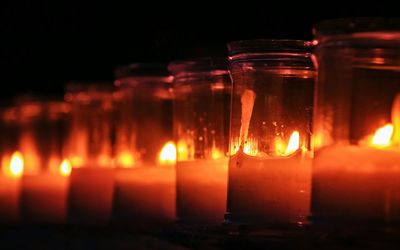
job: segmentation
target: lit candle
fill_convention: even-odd
[[[68,204],[68,222],[75,224],[90,224],[99,225],[108,223],[110,219],[112,208],[114,181],[114,170],[112,167],[112,148],[113,120],[116,102],[114,98],[114,89],[112,85],[107,83],[73,83],[67,84],[67,92],[64,99],[71,104],[71,118],[66,148],[66,153],[71,161],[72,169],[70,178],[70,182]]]
[[[176,150],[173,142],[167,142],[159,153],[159,163],[152,166],[132,166],[116,169],[116,176],[114,206],[113,210],[114,218],[119,222],[123,222],[128,223],[132,222],[157,223],[168,223],[174,221],[175,217],[175,169],[174,167],[176,155]],[[125,156],[131,159],[131,156]]]
[[[356,145],[339,145],[329,146],[316,151],[313,175],[313,216],[320,220],[329,220],[333,222],[356,221],[365,221],[382,224],[400,222],[400,168],[399,133],[400,129],[398,121],[400,98],[397,97],[392,110],[392,122],[377,129],[374,135],[368,136]]]
[[[20,152],[16,152],[9,158],[7,157],[2,159],[2,174],[0,174],[0,221],[3,223],[16,223],[19,219],[19,211],[20,189],[20,178],[22,174],[23,170],[23,158]]]
[[[277,151],[278,157],[268,156],[258,156],[250,146],[246,146],[231,157],[229,167],[229,194],[231,219],[239,221],[242,220],[248,223],[257,224],[261,223],[294,224],[303,225],[306,221],[309,213],[309,209],[311,186],[311,157],[308,152],[299,150],[299,133],[296,131],[292,133],[285,151],[281,152]]]
[[[309,215],[309,207],[311,187],[311,161],[312,155],[311,136],[314,84],[315,72],[311,59],[312,45],[309,41],[293,40],[275,40],[262,39],[256,40],[235,41],[228,44],[229,56],[229,71],[233,85],[231,106],[230,131],[230,150],[226,222],[230,224],[249,225],[249,230],[260,227],[291,227],[296,228],[306,223]]]
[[[229,174],[228,209],[229,220],[236,223],[247,224],[292,225],[297,225],[301,226],[306,223],[310,207],[311,179],[311,154],[305,146],[306,142],[297,130],[292,132],[286,144],[281,133],[276,133],[272,148],[267,152],[260,150],[261,146],[259,142],[262,138],[253,138],[249,135],[249,131],[256,95],[252,90],[244,90],[241,97],[241,124],[239,138],[232,141],[237,143],[233,145],[229,165]]]
[[[68,159],[64,159],[59,165],[57,169],[50,168],[51,171],[37,174],[24,174],[22,178],[21,205],[21,213],[24,221],[27,222],[61,224],[66,222],[67,214],[67,198],[69,183],[69,177],[71,170],[71,165]]]

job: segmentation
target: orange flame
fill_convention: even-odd
[[[72,168],[71,162],[67,159],[65,159],[61,162],[59,170],[61,175],[64,176],[69,176],[71,172]]]
[[[133,156],[130,152],[126,151],[124,151],[120,153],[117,158],[117,162],[118,166],[120,166],[124,168],[129,168],[134,166],[135,162],[135,160]]]
[[[300,136],[298,131],[294,131],[291,135],[287,146],[284,154],[282,155],[287,156],[291,154],[292,154],[298,150],[300,145]]]
[[[163,147],[160,153],[159,158],[159,163],[163,165],[171,165],[175,164],[176,160],[176,156],[177,152],[175,144],[173,142],[169,141]]]
[[[15,177],[19,177],[23,174],[24,166],[24,160],[23,155],[18,151],[16,151],[12,154],[9,166],[9,170],[8,172],[10,176]]]
[[[370,142],[370,145],[376,147],[387,147],[391,145],[391,138],[393,134],[394,128],[392,124],[386,124],[386,125],[378,129],[377,129]]]
[[[178,141],[177,146],[177,151],[178,159],[181,160],[188,160],[189,156],[189,151],[188,146],[185,142],[181,140],[182,141]]]

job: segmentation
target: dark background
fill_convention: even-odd
[[[303,1],[297,4],[283,1],[279,4],[266,1],[256,3],[233,1],[227,3],[182,1],[177,3],[154,1],[132,1],[128,4],[76,2],[62,2],[44,3],[39,1],[21,2],[0,3],[0,64],[1,81],[0,98],[7,101],[17,94],[28,92],[49,95],[62,95],[64,82],[74,80],[112,80],[114,67],[132,62],[167,62],[172,60],[203,56],[226,56],[226,43],[233,40],[267,38],[283,38],[312,39],[312,25],[319,20],[343,17],[368,16],[395,16],[399,8],[379,2],[368,3],[334,2],[328,1],[318,4]]]

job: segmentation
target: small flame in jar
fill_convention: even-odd
[[[294,153],[295,152],[299,149],[300,141],[300,136],[298,131],[294,131],[291,135],[287,146],[284,154],[282,155],[287,156]]]
[[[22,175],[24,167],[24,159],[22,154],[18,151],[17,151],[12,154],[9,167],[9,172],[11,176],[15,177],[19,177]]]
[[[117,158],[117,164],[122,167],[125,168],[129,168],[134,166],[135,162],[135,160],[133,156],[130,152],[125,151],[120,153]]]
[[[159,156],[159,160],[160,164],[165,165],[171,165],[175,164],[176,160],[176,155],[177,153],[175,145],[173,142],[170,141],[166,143],[162,149]]]
[[[72,168],[71,163],[68,159],[65,159],[61,162],[59,170],[61,175],[64,176],[69,176],[71,172]]]
[[[394,129],[392,124],[386,124],[386,125],[376,130],[376,131],[373,137],[372,136],[371,144],[372,146],[381,147],[386,147],[391,145],[391,138],[393,134],[393,131]]]

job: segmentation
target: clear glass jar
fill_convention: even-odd
[[[122,101],[117,113],[116,140],[115,146],[116,180],[114,194],[113,218],[116,223],[128,223],[145,227],[174,222],[176,213],[175,208],[175,171],[176,149],[172,139],[172,100],[171,77],[164,64],[148,63],[136,63],[118,68],[115,73],[117,92]]]
[[[309,211],[311,180],[311,161],[312,153],[310,143],[311,135],[313,96],[315,71],[310,57],[312,44],[306,41],[290,40],[251,40],[228,43],[230,64],[229,69],[233,84],[230,141],[230,150],[227,222],[235,224],[301,225],[306,222]]]
[[[13,153],[19,151],[23,158],[23,173],[28,175],[44,173],[58,173],[60,165],[66,156],[64,146],[66,138],[68,134],[68,126],[70,111],[70,106],[66,103],[62,101],[43,101],[37,98],[31,97],[21,97],[14,108],[9,110],[14,114],[8,113],[6,118],[13,120],[12,117],[17,118],[13,121],[17,124],[16,132],[14,135],[17,139],[17,145],[14,145]],[[11,153],[7,156],[11,157]]]
[[[177,148],[177,217],[182,222],[214,224],[219,224],[223,222],[226,209],[228,145],[230,98],[231,86],[227,66],[227,60],[220,58],[203,58],[194,60],[171,62],[168,68],[174,77],[174,131]]]
[[[66,89],[65,99],[71,106],[71,114],[70,133],[67,142],[67,153],[73,168],[71,173],[70,182],[68,206],[68,219],[70,223],[77,224],[104,224],[108,223],[111,217],[114,189],[113,146],[115,113],[116,107],[119,101],[115,96],[115,90],[112,83],[102,82],[80,82],[67,84]]]
[[[68,157],[71,161],[73,167],[112,167],[112,161],[113,132],[114,120],[114,110],[115,106],[114,89],[111,83],[94,83],[88,82],[86,83],[71,83],[67,84],[66,89],[65,99],[71,106],[71,115],[70,134],[67,143]]]
[[[318,68],[318,78],[316,88],[316,102],[314,120],[314,141],[315,153],[313,179],[312,214],[315,222],[344,223],[348,225],[363,224],[375,224],[386,225],[400,222],[400,152],[399,144],[400,134],[400,19],[358,18],[360,19],[343,19],[324,21],[316,25],[314,31],[318,45],[315,50],[315,62]]]
[[[116,167],[151,166],[157,165],[161,162],[160,155],[163,148],[167,143],[172,141],[172,95],[171,84],[172,78],[170,77],[165,65],[161,64],[141,63],[137,63],[118,68],[115,73],[116,78],[115,85],[122,100],[122,102],[117,119],[115,150]]]

